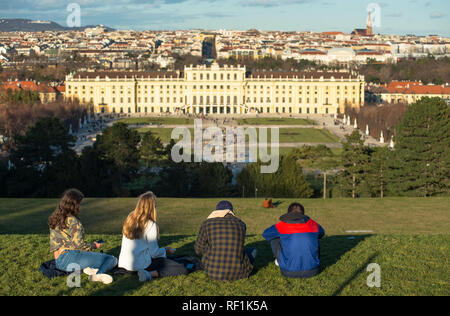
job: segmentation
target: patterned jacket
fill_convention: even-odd
[[[62,230],[57,227],[56,229],[50,229],[50,251],[53,252],[59,249],[90,251],[96,249],[94,245],[85,241],[84,236],[84,229],[79,219],[73,216],[71,216],[66,219],[67,228]]]
[[[215,218],[206,220],[202,225],[195,244],[195,250],[198,255],[202,257],[202,264],[207,273],[212,279],[224,281],[232,281],[248,277],[253,268],[248,257],[244,252],[244,245],[246,233],[246,227],[245,223],[235,216],[229,214],[221,218]]]

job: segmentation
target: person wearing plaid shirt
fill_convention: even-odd
[[[249,276],[253,268],[253,263],[256,256],[256,249],[252,248],[245,249],[244,245],[246,233],[246,224],[234,215],[232,203],[225,201],[220,201],[215,210],[201,226],[195,245],[195,250],[198,255],[202,257],[202,264],[209,277],[216,280],[225,281],[232,281],[245,278]]]

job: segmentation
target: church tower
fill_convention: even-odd
[[[366,35],[370,35],[369,36],[373,35],[373,25],[372,20],[371,13],[369,10],[367,22]]]

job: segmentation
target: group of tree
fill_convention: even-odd
[[[258,194],[259,196],[288,197],[308,198],[312,196],[313,191],[303,172],[302,167],[298,160],[295,153],[292,152],[288,154],[280,156],[279,167],[275,173],[261,173],[261,167],[263,163],[259,161],[248,165],[237,177],[237,188],[244,196],[249,197]]]
[[[67,187],[77,187],[90,197],[118,197],[135,196],[149,189],[159,196],[170,197],[223,197],[238,196],[253,197],[256,192],[258,196],[309,198],[315,194],[303,171],[304,161],[313,161],[330,155],[329,149],[321,147],[314,148],[306,147],[293,151],[280,157],[278,170],[272,174],[261,173],[262,162],[248,164],[237,177],[234,185],[232,172],[222,163],[174,163],[171,158],[174,141],[165,146],[152,133],[141,134],[122,123],[117,123],[103,131],[92,147],[86,147],[79,156],[73,149],[75,139],[60,119],[53,117],[45,117],[16,138],[16,145],[9,158],[12,164],[9,169],[0,165],[0,195],[11,197],[57,197]],[[346,197],[425,196],[448,195],[450,191],[450,108],[441,98],[424,98],[408,108],[396,129],[394,150],[385,147],[375,148],[365,146],[362,135],[357,131],[347,137],[343,144],[342,163],[343,170],[336,178],[334,197],[339,196]]]
[[[12,52],[7,55],[9,59],[12,63],[16,63],[14,68],[3,69],[3,76],[0,74],[0,81],[11,78],[15,78],[22,81],[25,80],[34,80],[41,83],[58,82],[64,82],[66,74],[82,69],[95,68],[96,62],[88,57],[83,57],[76,53],[61,53],[57,56],[58,62],[54,62],[55,57],[44,55],[39,55],[32,51],[29,56],[19,54]]]
[[[394,80],[407,81],[417,81],[421,80],[424,84],[429,84],[429,83],[441,85],[450,82],[450,58],[446,57],[438,59],[432,56],[429,57],[416,59],[415,58],[403,59],[395,64],[387,64],[369,63],[358,68],[359,73],[365,76],[367,82],[380,84],[389,83]]]
[[[160,196],[183,197],[201,196],[201,197],[233,195],[232,174],[223,164],[191,164],[187,163],[177,164],[171,161],[170,156],[174,141],[164,147],[159,138],[150,133],[141,134],[122,123],[117,123],[103,131],[92,147],[86,147],[78,156],[73,147],[76,140],[60,120],[51,116],[40,120],[28,129],[23,136],[17,136],[15,149],[11,150],[10,161],[12,168],[0,167],[0,196],[17,197],[58,197],[62,190],[71,187],[79,188],[88,197],[124,197],[139,194],[147,190],[151,190]],[[133,187],[133,183],[139,182],[140,179],[144,179],[141,186]]]
[[[408,104],[384,104],[381,106],[373,106],[367,105],[361,108],[359,111],[353,108],[347,107],[345,111],[345,115],[350,116],[352,125],[355,119],[357,120],[358,126],[361,130],[365,131],[367,126],[369,126],[369,134],[376,139],[380,139],[382,130],[385,140],[390,141],[391,137],[395,134],[395,129],[403,117],[408,107]]]
[[[68,129],[71,124],[74,131],[78,129],[79,120],[86,116],[88,111],[87,107],[82,105],[76,100],[63,100],[59,99],[55,101],[43,104],[38,100],[31,102],[26,102],[23,99],[15,103],[7,94],[0,94],[0,135],[4,135],[9,139],[5,146],[6,151],[15,148],[15,139],[19,136],[23,136],[26,131],[41,119],[47,117],[55,117],[61,120]],[[26,91],[21,92],[26,94]]]
[[[409,106],[400,122],[397,126],[394,138],[395,146],[393,150],[386,148],[371,148],[364,145],[364,141],[358,130],[345,138],[342,160],[344,169],[337,178],[337,185],[341,196],[354,198],[364,196],[419,196],[423,197],[439,195],[448,195],[450,191],[450,133],[450,109],[446,102],[439,98],[424,98]]]

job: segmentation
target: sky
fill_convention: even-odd
[[[450,37],[450,0],[382,0],[378,2],[373,0],[205,0],[74,0],[0,0],[0,18],[23,18],[37,20],[51,20],[67,27],[67,18],[72,13],[67,10],[68,4],[75,3],[80,7],[81,25],[105,25],[116,29],[133,30],[174,30],[201,29],[216,30],[220,29],[235,30],[246,30],[250,29],[292,31],[311,31],[315,32],[338,31],[349,33],[356,28],[366,28],[368,7],[373,8],[374,32],[384,34],[407,34],[426,35],[435,34]]]

